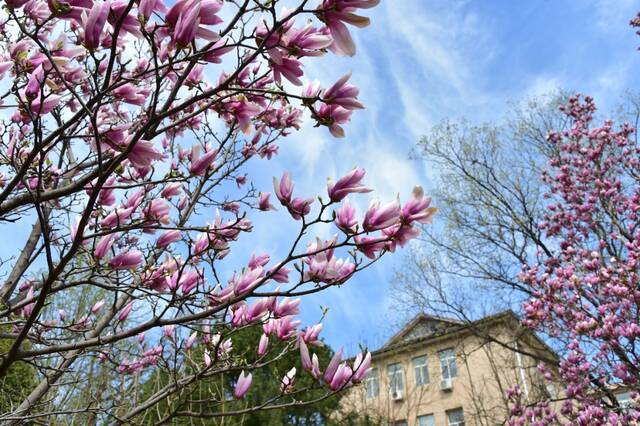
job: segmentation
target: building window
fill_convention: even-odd
[[[390,424],[393,426],[407,426],[408,424],[406,420],[399,420],[392,423]]]
[[[448,420],[448,426],[464,426],[465,422],[464,421],[464,416],[463,409],[461,408],[457,408],[459,409],[449,410],[446,412]]]
[[[435,426],[435,420],[434,415],[422,415],[424,416],[419,416],[417,419],[417,425],[420,426]]]
[[[396,392],[402,392],[404,387],[403,376],[403,369],[401,363],[396,363],[388,365],[388,378],[390,391],[392,394]]]
[[[449,348],[439,352],[442,375],[442,379],[448,379],[452,378],[457,377],[457,369],[455,352],[453,348]]]
[[[423,386],[429,383],[429,376],[427,360],[426,354],[425,356],[420,356],[412,359],[413,371],[414,369],[415,385],[418,386]]]
[[[378,396],[379,392],[379,384],[378,369],[374,368],[368,372],[366,376],[365,381],[366,394],[367,398],[373,398]]]

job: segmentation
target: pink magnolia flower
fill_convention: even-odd
[[[195,270],[186,270],[182,272],[180,279],[178,283],[180,287],[183,294],[187,294],[191,292],[195,288],[203,281],[203,276],[201,271]]]
[[[135,301],[131,301],[119,312],[118,316],[118,320],[122,322],[122,321],[126,320],[126,319],[132,310],[134,306]]]
[[[308,326],[303,334],[301,335],[303,340],[308,343],[319,345],[321,345],[321,343],[318,339],[319,334],[323,328],[323,324],[320,323],[313,326]]]
[[[171,339],[173,338],[176,326],[172,324],[168,324],[170,325],[165,325],[163,328],[163,335]]]
[[[350,367],[344,363],[339,365],[334,374],[329,384],[330,388],[335,391],[339,390],[346,386],[353,373]]]
[[[243,370],[237,380],[234,390],[234,395],[236,399],[241,399],[245,396],[249,389],[251,385],[252,381],[252,374],[245,375]]]
[[[324,378],[324,382],[330,383],[332,380],[342,360],[343,352],[343,348],[339,348],[341,349],[335,353],[329,363],[325,371]]]
[[[99,241],[95,248],[94,253],[93,253],[96,258],[100,259],[106,255],[111,247],[116,236],[116,234],[109,234],[102,237]]]
[[[319,362],[319,360],[316,354],[314,353],[312,357],[311,368],[310,372],[315,379],[319,379],[322,373],[320,369]]]
[[[274,61],[274,56],[271,56],[271,60],[270,64],[273,71],[275,81],[279,84],[281,84],[282,77],[286,78],[288,81],[297,86],[301,86],[303,84],[300,78],[304,75],[301,62],[295,58],[283,56]]]
[[[353,375],[352,379],[351,379],[353,383],[358,383],[362,381],[368,372],[370,368],[371,362],[371,353],[367,352],[363,357],[362,353],[358,353],[354,361],[353,366]]]
[[[195,343],[197,338],[197,332],[194,331],[189,337],[186,342],[185,347],[187,349],[191,349]]]
[[[368,232],[383,229],[393,225],[399,221],[401,212],[399,204],[397,201],[393,201],[381,206],[379,201],[372,201],[365,215],[363,222],[363,229]]]
[[[233,100],[225,104],[225,108],[229,113],[228,117],[229,125],[233,125],[233,120],[237,120],[237,123],[240,129],[245,135],[249,135],[253,129],[252,119],[263,111],[262,107],[252,102],[249,102],[246,98],[242,97]]]
[[[313,354],[313,357],[310,357],[309,351],[304,339],[300,338],[298,339],[302,365],[305,370],[309,371],[314,378],[317,379],[319,378],[321,374],[319,366],[319,361],[316,354]]]
[[[362,168],[354,168],[353,170],[334,183],[333,179],[328,179],[328,194],[331,200],[335,202],[338,202],[345,198],[349,193],[363,193],[372,192],[371,188],[361,185],[360,183],[365,174],[365,170]]]
[[[188,46],[191,42],[195,40],[200,21],[199,17],[201,5],[201,1],[190,1],[188,2],[179,2],[174,5],[167,15],[167,20],[170,13],[180,5],[184,5],[179,12],[178,18],[174,28],[173,39],[178,45],[183,47]]]
[[[206,349],[205,348],[203,355],[203,359],[205,367],[206,368],[210,367],[212,362],[209,351]]]
[[[33,312],[33,310],[35,306],[35,302],[34,302],[24,306],[21,311],[23,317],[25,318],[29,318]],[[27,293],[26,298],[27,299],[32,299],[34,295],[34,292],[33,287],[30,287]]]
[[[271,194],[270,192],[266,192],[266,193],[261,192],[259,195],[258,205],[260,210],[265,211],[274,210],[278,210],[270,203],[269,199]]]
[[[402,216],[405,222],[410,223],[414,221],[422,223],[429,223],[433,217],[437,212],[437,208],[433,207],[429,207],[431,202],[431,197],[425,197],[422,187],[417,186],[413,189],[412,196],[402,208]]]
[[[303,87],[301,94],[304,97],[313,99],[318,97],[321,91],[321,84],[319,80],[315,80],[306,83]]]
[[[95,314],[95,313],[99,312],[102,307],[103,307],[105,303],[104,300],[100,300],[93,305],[91,309],[91,313]]]
[[[270,255],[265,253],[257,256],[253,254],[247,265],[250,269],[254,269],[260,267],[264,267],[270,260]]]
[[[61,98],[60,96],[56,95],[48,95],[43,98],[41,94],[37,94],[39,95],[31,102],[30,109],[33,114],[37,116],[45,115],[51,112],[58,104]]]
[[[145,21],[149,19],[153,12],[158,12],[163,13],[167,11],[167,8],[162,0],[140,0],[138,7],[138,12],[139,10],[140,15],[144,17]]]
[[[163,199],[153,199],[149,205],[144,209],[144,215],[147,220],[155,222],[169,223],[169,213],[171,209],[171,205],[167,201]]]
[[[332,136],[339,138],[346,136],[344,130],[340,125],[348,122],[352,114],[352,111],[338,105],[333,105],[321,104],[319,109],[314,113],[314,117],[317,121],[319,125],[327,126]]]
[[[139,264],[143,262],[144,258],[142,252],[138,250],[132,250],[128,251],[122,252],[112,258],[108,265],[117,270],[124,269],[132,269],[136,268]]]
[[[233,279],[228,283],[234,288],[234,293],[238,295],[243,294],[250,290],[254,289],[264,278],[264,270],[261,266],[256,268],[247,270],[241,275],[237,279]]]
[[[336,226],[340,229],[349,234],[355,232],[358,221],[356,217],[356,209],[350,203],[348,197],[345,198],[341,206],[337,211],[336,216]]]
[[[210,244],[209,235],[206,233],[200,233],[197,238],[193,249],[194,254],[198,254],[203,252],[204,251],[208,248]]]
[[[292,369],[287,372],[281,381],[281,388],[283,392],[287,392],[290,391],[293,386],[297,370],[294,366]]]
[[[96,49],[100,44],[103,29],[108,17],[110,10],[110,5],[109,1],[95,1],[87,16],[83,12],[84,45],[89,49]]]
[[[375,259],[378,253],[385,249],[387,244],[385,238],[379,236],[375,237],[365,236],[356,236],[355,239],[357,249],[367,257],[371,259]]]
[[[290,203],[288,207],[288,211],[295,220],[300,220],[304,216],[310,213],[311,209],[311,204],[313,204],[314,200],[313,198],[309,198],[305,199],[300,197],[295,197]]]
[[[355,86],[346,83],[351,78],[351,73],[348,73],[341,78],[323,93],[322,100],[324,103],[332,105],[338,105],[348,110],[359,109],[363,109],[364,107],[357,99],[360,90]]]
[[[156,247],[161,248],[168,246],[168,245],[181,239],[181,232],[178,230],[169,230],[161,235],[156,241]]]
[[[353,56],[356,50],[354,42],[345,23],[362,28],[368,26],[370,21],[368,18],[354,14],[358,8],[370,8],[376,6],[380,0],[324,0],[317,13],[319,18],[325,22],[334,42],[331,47],[334,52],[339,55]]]
[[[170,199],[174,196],[180,195],[182,192],[182,184],[178,182],[168,184],[163,190],[162,189],[161,196],[166,199]]]
[[[322,54],[322,50],[328,48],[333,42],[332,38],[327,34],[325,28],[321,29],[314,27],[310,22],[301,28],[292,28],[287,31],[283,41],[286,48],[289,52],[295,52],[295,56],[318,56]]]
[[[200,157],[200,146],[197,146],[193,151],[192,149],[190,172],[194,175],[198,176],[202,176],[213,163],[215,160],[218,152],[214,149],[205,150],[204,154]]]
[[[290,203],[293,192],[294,185],[288,172],[285,172],[278,183],[277,179],[274,177],[273,179],[274,187],[277,198],[279,199],[282,205],[286,206]]]
[[[128,103],[139,106],[143,106],[148,98],[149,93],[149,89],[145,87],[138,87],[132,83],[126,83],[118,87],[113,90],[113,93],[120,101]]]
[[[269,277],[275,281],[279,283],[288,283],[289,281],[288,274],[292,271],[285,267],[280,267],[276,272],[275,267],[273,269],[268,272]]]
[[[259,341],[258,350],[258,356],[262,357],[266,352],[268,346],[269,340],[267,335],[263,333]]]
[[[37,97],[40,93],[45,80],[44,70],[41,63],[30,75],[24,93],[28,99],[33,99]]]
[[[140,30],[140,23],[136,16],[128,13],[124,15],[129,5],[129,0],[111,0],[111,10],[108,17],[108,22],[114,27],[119,24],[122,31],[127,32],[139,38],[142,34]]]
[[[274,331],[277,338],[282,341],[286,340],[292,337],[295,333],[296,328],[299,326],[300,322],[299,320],[292,320],[293,316],[287,316],[282,318],[275,320],[274,325]]]
[[[121,207],[117,207],[106,216],[100,223],[104,228],[112,228],[116,226],[124,225],[134,211],[134,207],[127,208]]]
[[[273,314],[277,317],[286,317],[298,314],[299,312],[299,306],[301,302],[301,298],[292,299],[285,297],[282,301],[273,308]]]
[[[409,241],[415,238],[420,235],[420,230],[417,228],[408,224],[401,223],[403,224],[396,224],[382,230],[383,234],[392,240],[386,243],[385,248],[391,252],[395,252],[396,245],[402,247]]]

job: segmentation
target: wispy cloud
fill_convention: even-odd
[[[423,164],[409,159],[409,153],[416,142],[435,123],[444,118],[467,117],[475,121],[497,120],[502,116],[508,102],[550,92],[559,87],[593,94],[604,102],[617,99],[620,92],[638,83],[637,69],[640,55],[633,50],[640,42],[625,25],[633,15],[633,2],[609,0],[534,4],[525,7],[509,1],[490,2],[401,0],[382,2],[380,6],[367,12],[373,22],[370,28],[354,30],[359,52],[354,58],[338,58],[330,55],[320,61],[309,61],[305,74],[328,85],[348,71],[353,71],[352,82],[361,88],[361,99],[368,109],[355,112],[344,140],[333,139],[325,129],[316,129],[308,121],[302,130],[282,143],[280,158],[271,163],[254,162],[257,174],[266,177],[280,175],[286,167],[296,179],[296,191],[308,195],[323,193],[328,176],[337,177],[357,164],[367,169],[367,183],[376,188],[375,198],[388,199],[398,196],[404,199],[415,184],[429,185],[429,175]],[[331,306],[324,334],[330,343],[354,351],[361,340],[375,347],[394,331],[388,326],[400,314],[390,310],[389,286],[394,269],[402,266],[401,256],[391,256],[378,263],[343,286],[309,298],[304,302],[306,322],[318,320],[318,305]],[[281,212],[266,214],[256,218],[256,232],[246,244],[251,251],[259,247],[277,252],[285,247],[296,230]],[[356,197],[362,214],[368,197]],[[326,236],[336,230],[328,227],[319,231]],[[273,229],[280,230],[274,239]]]

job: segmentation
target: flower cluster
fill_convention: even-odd
[[[107,371],[127,389],[132,380],[146,379],[145,369],[162,369],[176,381],[176,389],[159,396],[139,395],[140,407],[118,408],[118,420],[125,423],[196,380],[217,375],[237,377],[233,396],[240,400],[249,392],[256,370],[267,364],[276,342],[301,351],[302,370],[293,366],[278,383],[284,395],[296,392],[296,371],[307,371],[330,394],[362,381],[371,355],[360,355],[352,365],[342,361],[342,351],[325,367],[307,349],[320,343],[321,323],[302,328],[298,316],[301,296],[344,283],[360,270],[417,235],[416,224],[429,222],[436,211],[418,187],[404,204],[373,202],[361,219],[348,197],[372,191],[363,182],[365,171],[358,167],[328,185],[326,198],[296,194],[289,172],[274,181],[274,193],[246,165],[278,156],[280,140],[301,128],[307,116],[313,125],[326,127],[331,135],[341,138],[353,112],[363,109],[350,73],[325,87],[305,73],[305,64],[328,54],[353,55],[356,49],[348,26],[364,27],[370,22],[360,13],[378,4],[378,0],[348,0],[298,1],[276,13],[277,1],[224,2],[220,0],[7,0],[0,21],[0,100],[0,220],[4,227],[32,230],[9,261],[1,258],[0,327],[11,340],[8,352],[0,354],[0,377],[10,373],[13,364],[22,361],[40,368],[45,377],[9,415],[23,416],[37,406],[43,422],[56,423],[64,408],[47,406],[47,401],[66,401],[62,393],[75,394],[72,382],[95,386],[91,371]],[[247,256],[242,266],[231,264],[244,254],[233,248],[250,237],[258,213],[276,211],[300,226],[287,252]],[[235,334],[251,326],[262,331],[254,350],[262,361],[250,362],[234,351]],[[116,395],[103,388],[96,412],[113,417]],[[327,239],[314,238],[320,226],[333,222],[341,234]]]
[[[545,220],[538,226],[558,249],[554,253],[538,253],[539,263],[523,267],[520,279],[533,289],[532,297],[524,304],[524,323],[531,328],[544,331],[565,345],[558,372],[568,400],[562,405],[561,414],[582,424],[628,424],[640,419],[640,410],[622,408],[605,396],[617,388],[636,388],[640,380],[639,364],[628,356],[637,350],[640,334],[637,317],[640,294],[638,288],[640,249],[640,231],[637,213],[640,209],[639,161],[640,151],[633,138],[634,129],[626,123],[616,126],[610,120],[594,128],[595,103],[590,97],[574,96],[562,110],[571,125],[566,131],[549,133],[548,139],[556,147],[557,153],[543,177],[548,188]],[[537,407],[535,412],[516,410],[517,417],[542,419]],[[552,424],[553,415],[549,421],[541,424]]]

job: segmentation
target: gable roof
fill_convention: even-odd
[[[474,321],[461,321],[424,314],[416,315],[409,323],[393,336],[380,348],[372,352],[373,357],[384,356],[406,348],[411,348],[417,345],[451,338],[462,334],[475,333],[487,327],[493,327],[499,324],[515,324],[520,325],[520,318],[511,310],[507,310],[492,315],[486,316]],[[544,350],[553,359],[557,359],[557,354],[534,332],[528,328],[518,327],[520,336],[517,340],[527,339],[538,348]],[[432,324],[440,324],[436,327],[428,328]],[[423,332],[427,329],[431,332]]]
[[[417,315],[397,333],[388,340],[382,347],[385,348],[407,341],[413,340],[417,338],[426,338],[442,334],[461,326],[463,322],[456,320],[422,313]]]

